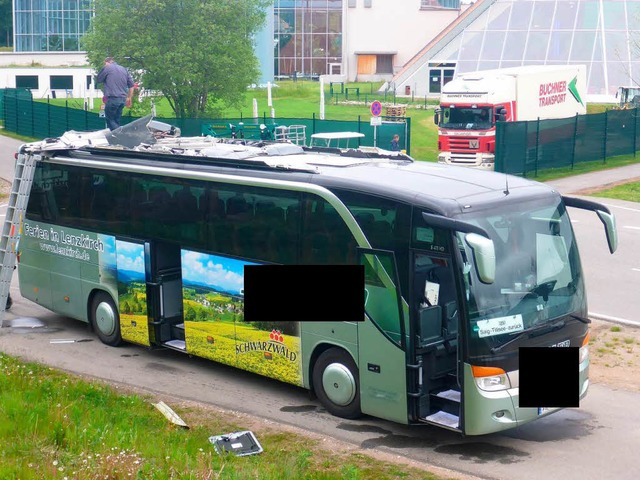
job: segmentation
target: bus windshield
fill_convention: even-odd
[[[586,302],[578,252],[571,224],[565,208],[558,198],[554,198],[551,204],[548,199],[511,205],[508,209],[499,213],[488,212],[484,215],[464,219],[481,227],[489,233],[495,245],[496,255],[496,278],[493,284],[485,284],[480,282],[472,265],[472,253],[462,234],[458,234],[458,243],[463,259],[463,269],[470,335],[469,340],[470,356],[488,355],[523,331],[550,323],[566,314],[586,315]]]

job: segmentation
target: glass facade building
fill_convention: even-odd
[[[273,5],[274,11],[274,74],[277,78],[283,76],[313,76],[330,73],[331,64],[341,64],[342,58],[343,0],[275,0]]]
[[[618,87],[633,85],[640,81],[640,0],[478,0],[483,3],[484,12],[467,25],[461,23],[455,37],[436,51],[430,52],[431,59],[427,60],[433,65],[444,63],[456,66],[456,74],[479,70],[541,64],[585,64],[587,68],[587,94],[593,98],[614,96]]]
[[[93,13],[93,0],[14,0],[14,47],[16,52],[71,51],[80,51],[80,39],[89,26]]]
[[[14,47],[16,52],[66,52],[80,51],[80,38],[88,28],[93,14],[93,0],[15,0],[13,9],[14,15]]]
[[[343,0],[274,0],[273,5],[267,10],[268,14],[273,16],[273,21],[268,20],[265,28],[269,29],[268,37],[264,39],[260,36],[257,50],[261,60],[266,60],[262,43],[269,44],[273,38],[273,57],[268,60],[273,66],[273,76],[313,76],[329,73],[332,65],[341,65],[342,58]],[[14,0],[14,47],[16,52],[80,51],[80,38],[89,27],[93,12],[93,0]],[[262,70],[271,72],[271,67]]]

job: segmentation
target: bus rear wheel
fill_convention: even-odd
[[[101,341],[106,344],[112,346],[118,346],[122,344],[122,339],[120,329],[120,322],[118,310],[110,295],[103,292],[99,292],[94,295],[91,304],[91,325]]]
[[[360,393],[358,369],[350,355],[340,348],[330,348],[322,353],[315,363],[313,370],[313,386],[317,396],[325,408],[332,414],[341,418],[354,419],[361,416],[360,401]]]

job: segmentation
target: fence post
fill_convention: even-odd
[[[316,117],[315,112],[313,112],[312,117],[312,134],[316,133]]]
[[[637,123],[638,125],[637,118],[638,114],[638,110],[637,108],[633,110],[634,126],[633,147],[633,152],[634,158],[636,158],[637,140]]]
[[[51,97],[47,96],[47,136],[51,138],[51,118],[50,109],[51,107],[50,102],[50,98]]]
[[[607,155],[607,145],[608,125],[608,110],[605,110],[605,114],[604,135],[603,156],[603,163],[606,163]]]
[[[14,94],[14,98],[16,117],[16,133],[20,134],[19,123],[19,117],[20,117],[18,109],[18,96],[17,91],[15,95]]]
[[[573,170],[575,162],[575,155],[577,136],[578,121],[579,119],[578,114],[576,114],[575,119],[574,126],[573,145],[572,150],[571,165],[571,169]]]
[[[68,99],[66,99],[65,102],[65,122],[66,128],[65,126],[65,131],[69,131],[70,130],[69,125],[69,115],[68,111],[69,111],[68,103]]]
[[[529,122],[525,122],[525,153],[524,157],[525,159],[523,167],[523,177],[527,178],[527,160],[529,155],[528,154],[528,141],[529,139],[528,134],[528,130]],[[494,161],[495,163],[495,158]]]
[[[33,98],[30,103],[31,105],[31,136],[33,137],[37,136],[35,134],[35,128],[34,109],[34,105]]]
[[[539,142],[540,124],[540,120],[539,116],[537,120],[536,133],[536,154],[534,166],[536,175],[537,176],[538,165],[539,149]]]
[[[405,143],[406,151],[407,155],[411,155],[410,148],[411,140],[410,136],[411,128],[411,117],[405,117]]]

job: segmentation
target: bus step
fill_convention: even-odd
[[[186,351],[186,343],[184,340],[174,339],[163,343],[163,345],[168,347],[182,351]]]
[[[179,329],[184,330],[185,326],[184,328],[184,323],[180,323],[175,325],[175,328]]]
[[[452,402],[460,403],[461,399],[461,395],[460,391],[449,389],[449,390],[438,392],[436,395],[437,397],[442,398],[448,400]]]
[[[424,420],[444,426],[450,428],[455,429],[459,429],[459,417],[455,415],[443,411],[439,411],[435,413],[424,418]]]

